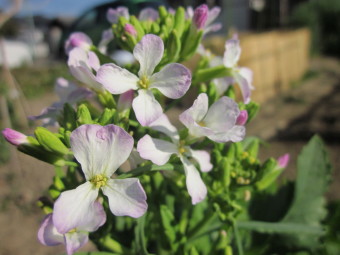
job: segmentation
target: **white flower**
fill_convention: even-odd
[[[191,74],[189,70],[181,64],[175,63],[166,65],[162,70],[157,73],[152,73],[163,57],[164,45],[162,39],[155,35],[149,34],[144,36],[140,42],[134,47],[133,54],[140,64],[140,69],[138,73],[138,77],[129,71],[114,64],[105,64],[98,69],[97,76],[97,81],[103,85],[111,94],[121,94],[129,90],[138,90],[138,95],[133,101],[132,105],[137,119],[141,125],[145,126],[156,120],[162,114],[162,110],[161,106],[155,98],[151,89],[156,88],[165,96],[174,99],[182,97],[188,91],[191,81]]]
[[[150,160],[155,164],[159,165],[163,165],[168,162],[169,159],[172,154],[176,154],[180,159],[183,164],[186,177],[186,185],[193,204],[201,202],[207,196],[207,189],[201,178],[199,173],[195,166],[188,158],[192,158],[199,164],[201,171],[206,172],[210,171],[212,168],[210,161],[210,156],[208,152],[201,150],[193,150],[188,146],[184,146],[182,142],[179,140],[179,136],[177,130],[169,121],[164,113],[159,119],[150,124],[150,127],[165,134],[171,138],[172,142],[170,142],[159,139],[152,138],[148,135],[146,135],[138,141],[137,150],[142,158]]]
[[[137,178],[117,179],[110,178],[120,165],[126,161],[130,154],[133,147],[133,138],[125,131],[121,128],[112,124],[107,126],[93,125],[83,125],[72,132],[70,140],[72,150],[76,159],[81,165],[86,181],[75,189],[62,192],[54,205],[53,222],[59,233],[64,234],[76,227],[87,218],[92,217],[96,214],[95,201],[98,196],[100,188],[104,195],[108,197],[110,210],[114,215],[119,216],[125,215],[137,218],[143,215],[147,209],[146,196],[144,191]]]
[[[235,101],[227,97],[222,97],[208,108],[208,97],[206,93],[201,93],[190,108],[185,111],[179,116],[180,120],[189,130],[190,135],[197,138],[206,136],[210,139],[216,142],[225,142],[230,141],[237,142],[242,140],[245,135],[245,127],[242,125],[237,125],[237,120],[240,114],[240,111]]]

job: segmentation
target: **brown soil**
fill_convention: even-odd
[[[247,128],[247,134],[259,136],[270,143],[262,148],[260,157],[264,159],[270,157],[277,157],[287,152],[291,154],[291,160],[284,176],[294,179],[296,158],[302,147],[314,133],[318,133],[325,139],[334,169],[334,181],[327,195],[332,199],[340,199],[339,189],[340,177],[339,167],[340,163],[339,155],[340,151],[340,65],[338,60],[320,58],[312,61],[310,69],[318,72],[317,76],[301,83],[284,95],[271,100],[262,105],[258,116]],[[40,245],[37,240],[36,235],[43,214],[36,205],[36,201],[45,191],[50,184],[54,171],[52,167],[20,153],[13,153],[9,163],[0,167],[0,255],[15,255],[20,254],[25,255],[60,254],[64,252],[64,247],[60,246],[53,248]],[[29,114],[38,114],[40,109],[54,101],[55,97],[47,94],[43,99],[34,100],[29,102]],[[81,250],[94,250],[94,246],[90,244]]]

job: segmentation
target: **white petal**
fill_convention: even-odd
[[[221,8],[219,7],[213,7],[210,11],[209,9],[208,16],[206,24],[207,25],[211,24],[218,16],[220,14],[221,10]]]
[[[240,112],[238,106],[234,100],[228,97],[221,97],[220,99],[211,105],[204,119],[204,122],[206,126],[217,132],[224,131],[228,130],[234,126],[238,117]]]
[[[110,177],[120,165],[126,161],[132,151],[133,145],[133,138],[125,131],[121,128],[112,124],[106,126],[94,125],[82,125],[72,132],[70,140],[71,144],[71,148],[75,157],[80,164],[87,180],[89,180],[96,175],[101,174],[105,175],[106,177]]]
[[[72,229],[77,228],[84,230],[93,231],[100,227],[104,222],[102,221],[98,222],[96,216],[98,212],[98,206],[94,204],[98,194],[98,189],[94,188],[92,183],[86,182],[75,189],[62,192],[57,200],[54,205],[53,216],[53,222],[59,233],[64,234],[68,232]]]
[[[223,62],[226,67],[230,68],[234,67],[237,63],[240,57],[241,51],[241,49],[239,45],[239,40],[234,39],[230,39],[229,41],[228,39],[225,45],[225,50],[224,55]]]
[[[141,89],[139,90],[138,91],[138,96],[133,100],[132,105],[137,119],[142,126],[147,126],[161,116],[163,111],[160,104],[159,103],[155,98],[152,92],[148,90]]]
[[[69,52],[68,65],[71,73],[75,78],[89,86],[93,89],[95,90],[102,91],[104,90],[103,86],[97,82],[95,76],[92,72],[91,68],[89,64],[88,53],[84,50],[80,48],[75,48]]]
[[[164,49],[164,47],[163,40],[159,37],[155,35],[151,34],[146,34],[141,40],[135,47],[133,51],[133,54],[140,64],[140,69],[138,74],[140,78],[141,77],[144,76],[149,77],[151,76],[155,68],[161,60],[163,55]]]
[[[177,128],[171,124],[168,118],[165,114],[162,114],[162,115],[148,126],[155,130],[161,132],[165,134],[171,138],[173,142],[177,142],[179,139]]]
[[[234,78],[230,77],[224,77],[222,78],[218,78],[213,80],[213,82],[215,85],[217,93],[219,96],[223,95],[225,91],[229,88],[230,85],[234,83]]]
[[[156,88],[163,94],[168,98],[177,99],[183,96],[188,90],[190,86],[191,82],[191,72],[186,67],[182,65],[177,63],[172,63],[174,64],[169,64],[164,67],[160,72],[154,74],[150,79],[150,88]]]
[[[143,136],[138,142],[137,146],[137,150],[140,154],[141,157],[145,159],[150,160],[155,164],[159,165],[163,165],[168,162],[168,161],[172,154],[177,153],[178,150],[176,145],[167,141],[152,138],[148,135]]]
[[[140,13],[139,14],[138,19],[141,21],[156,21],[159,17],[158,11],[150,7],[145,7],[147,8],[142,9]]]
[[[207,151],[201,150],[195,150],[189,149],[189,153],[191,157],[192,157],[199,163],[200,169],[201,171],[205,172],[209,172],[213,167],[213,166],[210,162],[210,155]]]
[[[194,102],[192,106],[181,114],[180,114],[179,118],[182,123],[187,127],[192,126],[195,122],[197,123],[201,122],[207,113],[208,111],[208,97],[206,93],[201,93]]]
[[[143,215],[147,211],[146,195],[144,190],[137,178],[130,178],[126,179],[110,179],[107,184],[107,185],[102,188],[103,193],[108,197],[109,201],[109,206],[112,213],[117,216],[129,216],[137,218]]]
[[[71,255],[87,243],[89,239],[88,237],[88,233],[86,232],[80,232],[76,231],[78,232],[66,233],[65,236],[65,242],[67,253],[69,255]]]
[[[246,68],[239,68],[234,74],[235,79],[239,86],[241,90],[245,105],[246,103],[247,105],[250,101],[251,91],[253,89],[252,82],[252,72],[250,69]]]
[[[229,130],[225,132],[216,133],[212,135],[208,136],[208,138],[216,142],[226,142],[230,141],[234,142],[238,142],[243,140],[245,136],[245,127],[243,126],[238,126],[236,125]]]
[[[205,185],[202,180],[198,171],[195,167],[187,158],[181,156],[181,160],[183,164],[185,173],[186,175],[186,184],[188,191],[188,192],[192,199],[192,204],[196,204],[200,202],[206,197],[207,193],[207,189]]]
[[[38,233],[38,240],[44,245],[49,246],[53,246],[57,245],[65,243],[64,242],[64,236],[58,232],[53,223],[52,216],[52,214],[48,214],[43,220],[40,226]]]
[[[105,64],[99,68],[97,73],[96,80],[106,88],[110,93],[115,94],[121,94],[129,90],[136,90],[137,88],[137,82],[139,81],[138,77],[131,73],[129,71],[118,66],[113,64]]]
[[[96,71],[98,70],[100,66],[100,62],[98,57],[97,56],[94,52],[90,51],[89,53],[88,51],[88,62],[90,67]]]

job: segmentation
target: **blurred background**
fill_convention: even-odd
[[[210,7],[220,6],[222,10],[217,21],[223,23],[223,29],[204,38],[204,45],[217,55],[223,55],[225,40],[231,37],[234,32],[238,33],[241,41],[242,53],[239,65],[251,68],[254,73],[254,89],[252,100],[261,104],[261,108],[256,119],[247,126],[247,135],[254,135],[264,139],[261,158],[276,157],[288,152],[291,156],[291,160],[283,178],[294,179],[297,155],[313,134],[318,133],[326,142],[333,168],[333,180],[327,196],[330,202],[340,200],[340,81],[340,0],[215,0],[200,1],[186,0],[151,0],[107,1],[101,0],[0,0],[0,128],[11,127],[27,134],[33,133],[34,124],[28,121],[26,117],[39,114],[42,109],[58,99],[53,92],[55,79],[61,76],[67,79],[72,79],[66,64],[66,56],[64,52],[64,42],[72,32],[83,31],[91,37],[96,45],[100,39],[102,30],[111,27],[106,18],[106,12],[109,7],[127,6],[132,14],[138,14],[142,8],[163,5],[174,9],[179,6],[196,6],[205,3]],[[1,136],[0,144],[0,254],[55,254],[63,251],[63,247],[53,249],[40,245],[36,239],[36,232],[43,214],[36,205],[37,199],[49,185],[54,172],[50,166],[17,152],[15,148],[6,144]],[[92,246],[88,244],[83,250],[94,250]],[[187,106],[193,104],[188,98]]]

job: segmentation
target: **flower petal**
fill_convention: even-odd
[[[129,90],[136,90],[137,88],[138,77],[131,73],[127,70],[120,67],[114,64],[105,64],[99,68],[97,73],[96,80],[106,88],[110,93],[115,94],[121,94]]]
[[[240,111],[236,102],[232,99],[226,96],[222,97],[217,101],[211,105],[204,119],[204,122],[206,126],[210,128],[216,132],[222,132],[232,128],[235,125],[238,115],[239,117]]]
[[[225,132],[216,133],[212,135],[209,135],[208,138],[216,142],[226,142],[230,141],[234,142],[238,142],[243,140],[245,135],[245,127],[243,126],[238,126],[236,125],[229,130]]]
[[[141,21],[156,21],[159,17],[158,11],[150,7],[148,7],[143,9],[142,9],[139,14],[138,19]]]
[[[217,7],[213,7],[210,11],[209,9],[208,16],[208,17],[207,21],[206,26],[210,25],[213,21],[217,18],[221,11],[221,8],[216,6]]]
[[[159,103],[155,98],[152,92],[148,90],[147,90],[142,89],[138,90],[138,96],[133,100],[132,105],[137,119],[142,126],[147,126],[154,121],[160,117],[163,111],[160,104]]]
[[[162,114],[160,117],[150,124],[149,125],[150,129],[151,127],[152,129],[163,133],[171,138],[173,142],[175,142],[179,141],[179,135],[176,127],[171,124],[167,116],[168,115]]]
[[[72,132],[70,139],[71,147],[75,157],[80,164],[87,180],[89,180],[97,174],[103,174],[107,177],[110,177],[120,165],[126,161],[132,151],[133,145],[133,138],[125,131],[121,128],[112,124],[107,126],[93,125],[82,125]]]
[[[119,19],[120,16],[125,17],[128,21],[129,17],[130,17],[128,8],[123,6],[120,6],[116,8],[115,9],[111,8],[108,9],[106,16],[108,21],[113,24],[117,23]]]
[[[106,221],[98,221],[98,218],[96,216],[98,213],[98,206],[94,204],[98,194],[98,189],[93,189],[93,184],[89,182],[85,182],[85,183],[79,186],[75,189],[62,192],[57,200],[54,205],[53,222],[59,233],[64,234],[68,232],[72,229],[77,228],[84,230],[93,231],[99,228]]]
[[[241,51],[241,49],[239,45],[239,40],[235,39],[231,39],[226,41],[223,62],[226,67],[229,68],[235,67],[240,57]]]
[[[70,255],[74,254],[76,251],[87,243],[89,239],[88,237],[88,233],[86,232],[81,232],[75,231],[77,232],[67,233],[65,235],[65,242],[67,254]]]
[[[201,150],[195,150],[189,149],[189,153],[191,157],[192,157],[199,163],[200,169],[203,172],[210,172],[213,167],[213,166],[210,162],[210,155],[207,151]]]
[[[65,44],[64,49],[65,47],[66,54],[70,54],[68,53],[73,49],[77,47],[79,47],[85,50],[88,50],[93,43],[89,36],[82,32],[73,32],[66,41]]]
[[[110,179],[107,184],[107,185],[102,188],[103,193],[108,197],[109,201],[109,206],[112,213],[117,216],[128,216],[132,217],[137,218],[143,215],[147,211],[146,195],[144,190],[137,178],[129,178],[127,179]]]
[[[98,57],[97,56],[94,52],[90,51],[89,53],[88,51],[88,63],[90,67],[96,71],[98,70],[100,66],[100,62]]]
[[[54,87],[54,91],[62,101],[66,99],[68,95],[78,88],[76,84],[72,82],[61,77],[59,77],[56,81]]]
[[[80,48],[75,48],[69,52],[68,65],[71,73],[75,78],[89,86],[94,90],[103,91],[104,89],[102,85],[96,81],[95,75],[93,74],[90,66],[89,63],[88,53],[82,49]]]
[[[187,127],[191,126],[195,122],[199,123],[200,122],[201,122],[207,113],[208,111],[208,97],[206,93],[201,93],[194,102],[192,106],[181,114],[180,114],[179,118],[182,123]]]
[[[43,220],[38,231],[38,235],[37,236],[39,241],[44,245],[49,246],[53,246],[57,245],[62,244],[64,243],[64,239],[63,235],[58,232],[53,223],[52,216],[52,214],[48,214]]]
[[[215,85],[217,93],[219,96],[223,95],[225,91],[229,88],[230,85],[234,83],[234,78],[230,77],[225,77],[221,78],[217,78],[213,80],[213,82]]]
[[[252,81],[252,71],[248,68],[239,68],[234,74],[235,79],[239,86],[241,90],[245,105],[246,103],[247,105],[250,101],[251,93],[252,88],[253,90]]]
[[[191,72],[186,67],[182,65],[177,63],[172,63],[174,64],[169,64],[164,67],[160,72],[154,74],[150,79],[150,88],[156,88],[163,94],[168,98],[177,99],[183,96],[188,90],[190,86],[191,82]]]
[[[168,162],[169,159],[171,155],[178,152],[177,146],[174,144],[167,141],[152,138],[148,135],[143,136],[138,142],[137,146],[137,150],[140,154],[141,157],[145,159],[150,160],[155,164],[159,165],[163,165]]]
[[[186,177],[186,184],[188,191],[188,192],[192,199],[192,204],[196,204],[200,202],[206,197],[207,193],[207,189],[201,178],[201,177],[198,171],[194,165],[186,158],[181,156],[181,160],[183,164]]]
[[[159,37],[155,35],[151,34],[146,34],[141,40],[135,47],[133,51],[133,54],[140,64],[140,69],[138,75],[140,77],[144,76],[149,77],[151,76],[155,68],[161,60],[163,56],[164,50],[164,45],[163,40]]]

